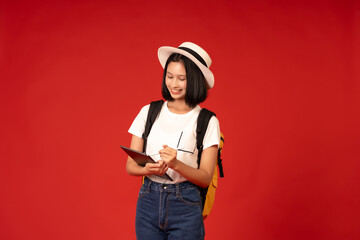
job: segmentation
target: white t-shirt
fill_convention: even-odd
[[[156,161],[161,159],[157,153],[161,150],[163,145],[167,145],[172,148],[177,149],[181,149],[181,151],[177,151],[177,159],[190,166],[196,168],[198,167],[197,160],[198,151],[196,145],[196,134],[197,118],[200,112],[201,108],[199,105],[186,114],[177,114],[170,112],[167,106],[167,102],[165,102],[162,107],[161,111],[153,125],[147,140],[146,154],[150,155],[157,154],[151,157]],[[204,139],[203,144],[205,149],[214,145],[219,145],[220,137],[220,132],[219,121],[214,115],[210,120]],[[150,105],[146,105],[141,110],[133,122],[129,130],[129,133],[141,138],[144,131],[149,108]],[[164,183],[177,183],[187,181],[184,177],[175,171],[169,168],[167,173],[173,180],[172,182],[154,175],[148,177],[153,181]]]

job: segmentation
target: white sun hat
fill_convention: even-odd
[[[170,55],[174,53],[178,53],[185,56],[194,62],[199,68],[202,72],[206,80],[207,88],[210,89],[214,86],[214,77],[213,73],[209,70],[210,64],[211,66],[212,61],[210,57],[206,51],[199,46],[193,43],[189,42],[183,42],[178,48],[167,46],[160,47],[158,50],[158,57],[161,65],[164,68],[167,61]]]

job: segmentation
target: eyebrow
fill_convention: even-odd
[[[167,71],[167,74],[176,75],[170,72],[168,71]],[[186,75],[177,75],[178,76],[182,76],[186,77]]]

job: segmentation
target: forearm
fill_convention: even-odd
[[[126,167],[127,172],[129,175],[138,176],[142,176],[147,174],[145,171],[144,167],[138,165],[134,160],[129,157],[128,156]],[[143,139],[133,135],[131,141],[130,148],[140,152],[142,152],[143,148]]]
[[[172,169],[176,171],[188,180],[193,183],[199,186],[204,188],[209,186],[210,183],[213,175],[213,170],[211,174],[205,171],[205,170],[194,168],[178,160],[176,164]]]
[[[146,175],[145,168],[141,166],[140,166],[130,158],[128,158],[126,166],[127,173],[130,175],[135,176],[141,176]]]

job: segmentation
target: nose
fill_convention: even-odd
[[[175,76],[173,83],[173,87],[178,87],[179,85],[179,79],[176,77]]]

